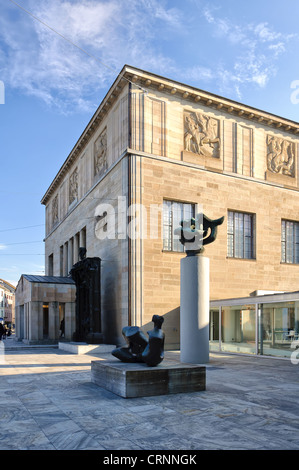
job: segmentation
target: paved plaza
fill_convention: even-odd
[[[97,386],[91,382],[90,362],[94,360],[106,359],[111,355],[72,354],[53,347],[27,347],[9,338],[1,342],[0,369],[0,450],[186,450],[299,450],[299,365],[292,364],[290,360],[220,354],[211,354],[207,370],[206,391],[192,393],[129,399],[122,398]],[[165,357],[179,360],[179,352],[167,352]]]

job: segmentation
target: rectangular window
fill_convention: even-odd
[[[63,246],[64,245],[60,246],[60,276],[63,276],[64,274],[63,270],[64,260],[63,250]]]
[[[228,257],[236,258],[251,259],[255,259],[254,246],[254,215],[252,214],[238,212],[232,211],[228,211],[227,238],[227,249]]]
[[[180,227],[180,222],[183,220],[188,220],[195,216],[195,204],[178,202],[163,200],[163,250],[166,251],[184,252],[184,248],[179,239],[179,237],[174,235],[174,230]]]
[[[299,263],[299,222],[295,222],[286,220],[282,220],[281,229],[281,261],[284,263],[288,263],[295,264]]]
[[[53,254],[51,254],[50,256],[49,254],[48,261],[48,274],[49,276],[53,276],[54,262],[53,258]]]

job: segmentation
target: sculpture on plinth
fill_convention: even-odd
[[[101,259],[97,257],[91,258],[86,258],[86,248],[82,246],[79,250],[79,256],[80,260],[72,267],[70,274],[76,285],[76,329],[73,335],[73,341],[78,342],[85,342],[91,344],[103,344],[104,336],[101,329]]]
[[[210,297],[209,274],[209,258],[201,254],[204,252],[204,246],[215,241],[217,234],[217,228],[224,222],[224,217],[214,220],[210,219],[200,212],[196,217],[185,221],[181,221],[180,227],[176,229],[174,233],[179,236],[180,240],[184,247],[187,255],[180,260],[181,267],[180,280],[180,354],[181,362],[192,363],[205,363],[209,362],[209,307]]]
[[[149,337],[148,339],[142,330],[136,326],[127,326],[123,328],[122,333],[128,345],[127,347],[120,347],[113,350],[112,355],[124,362],[134,363],[143,362],[152,367],[157,366],[164,358],[164,347],[165,335],[161,328],[164,321],[163,316],[155,315],[151,318],[154,323],[154,328],[147,332]]]
[[[180,241],[186,248],[186,252],[187,256],[194,256],[197,254],[203,253],[204,249],[204,245],[210,244],[215,241],[217,234],[217,227],[222,224],[224,220],[224,216],[218,219],[212,220],[200,212],[196,217],[192,217],[191,220],[182,220],[180,224],[182,226],[174,230],[174,234],[180,236]]]

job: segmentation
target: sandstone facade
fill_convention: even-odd
[[[146,332],[153,314],[165,315],[164,326],[168,347],[179,347],[180,259],[185,254],[163,249],[163,201],[174,201],[194,205],[195,212],[202,210],[210,219],[225,216],[225,223],[219,228],[217,241],[205,249],[210,259],[211,300],[247,296],[254,290],[290,291],[298,289],[299,264],[282,262],[281,252],[282,238],[282,220],[299,221],[298,160],[299,124],[268,113],[125,65],[121,72],[42,199],[46,209],[46,275],[66,276],[78,258],[78,248],[85,245],[88,257],[99,256],[102,260],[102,307],[103,329],[107,342],[120,340],[122,327],[129,324],[143,326]],[[227,231],[228,211],[250,214],[253,222],[252,232],[253,256],[249,259],[228,256],[228,238]],[[132,238],[132,231],[136,221],[138,236]],[[154,215],[154,211],[161,215],[158,219]]]

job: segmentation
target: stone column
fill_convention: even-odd
[[[67,276],[68,274],[68,243],[66,242],[63,246],[63,276]]]
[[[53,340],[57,340],[59,336],[59,303],[55,301],[51,302],[49,302],[49,339]]]
[[[73,239],[70,239],[68,243],[68,273],[69,273],[73,265]]]
[[[77,263],[79,260],[79,234],[76,234],[74,238],[73,256],[73,264]]]
[[[66,302],[65,305],[65,339],[70,340],[72,340],[73,334],[75,332],[76,328],[76,318],[75,303],[73,302]]]
[[[80,232],[79,237],[79,247],[86,247],[86,233],[84,229],[83,228]]]
[[[31,302],[26,302],[24,305],[24,317],[23,328],[24,326],[23,339],[25,339],[27,342],[29,339],[29,330],[30,306]]]
[[[21,306],[17,305],[15,307],[15,335],[16,339],[19,339],[20,337],[20,310]]]
[[[181,362],[188,363],[205,363],[209,362],[209,258],[199,255],[187,256],[181,259],[181,291],[180,314],[180,338]]]
[[[29,336],[27,339],[30,341],[35,341],[42,340],[43,338],[43,302],[37,301],[32,301],[28,304],[29,310],[29,320]]]

